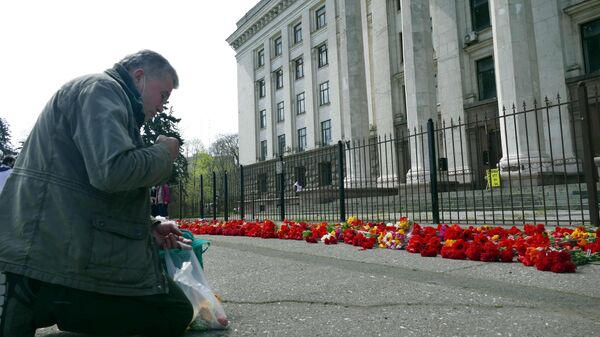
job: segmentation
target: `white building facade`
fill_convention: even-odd
[[[425,126],[427,120],[465,122],[501,116],[513,104],[544,102],[546,97],[567,97],[578,80],[594,80],[600,76],[600,0],[262,0],[237,23],[238,28],[227,40],[237,53],[240,154],[240,164],[248,164],[337,142],[383,135],[399,135]],[[518,170],[543,171],[553,166],[566,166],[549,158],[562,158],[566,161],[575,156],[574,135],[566,120],[558,118],[555,111],[549,111],[550,131],[542,130],[541,144],[525,144],[537,129],[530,120],[516,118],[507,124],[492,123],[470,130],[452,140],[457,148],[469,149],[469,144],[476,140],[486,149],[487,163],[478,163],[473,148],[448,157],[449,176],[472,176],[474,166],[497,165],[503,170],[513,169],[510,163],[519,162]],[[417,155],[427,144],[400,144],[415,150],[403,162],[411,162],[391,174],[410,181],[427,180],[428,163]],[[557,136],[566,145],[559,148],[548,146]],[[395,148],[386,156],[403,156]]]

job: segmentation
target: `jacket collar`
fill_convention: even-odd
[[[131,77],[127,71],[123,66],[119,64],[115,64],[114,67],[105,71],[108,75],[117,81],[121,86],[125,92],[131,104],[136,122],[137,122],[138,128],[141,128],[143,124],[145,119],[145,115],[143,109],[143,105],[141,95],[137,89]]]

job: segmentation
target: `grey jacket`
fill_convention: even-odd
[[[84,290],[117,295],[147,295],[167,292],[166,280],[150,230],[149,187],[167,180],[173,168],[167,146],[161,143],[145,148],[139,132],[144,117],[139,94],[125,69],[117,65],[105,73],[85,76],[65,84],[48,102],[30,134],[0,197],[0,269],[47,282]]]

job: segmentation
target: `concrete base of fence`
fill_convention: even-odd
[[[302,203],[326,203],[339,199],[339,191],[337,187],[322,187],[324,188],[304,189],[297,193]],[[353,187],[344,189],[346,199],[359,198],[373,196],[382,196],[395,195],[399,189],[392,187],[387,188],[377,187]]]
[[[431,184],[428,182],[425,183],[421,182],[419,183],[403,183],[398,187],[397,191],[400,195],[404,195],[412,193],[431,193]],[[455,191],[462,185],[456,181],[437,181],[437,188],[438,192],[446,192]]]
[[[526,174],[515,174],[501,173],[500,176],[501,188],[507,188],[510,186],[543,186],[554,185],[573,184],[583,182],[585,181],[585,176],[581,174],[558,172],[536,172],[538,173]]]

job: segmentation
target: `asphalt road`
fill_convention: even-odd
[[[239,237],[205,236],[213,243],[204,256],[206,274],[214,289],[222,295],[226,312],[231,322],[229,330],[200,333],[188,333],[188,337],[211,336],[365,336],[600,336],[600,265],[581,266],[575,274],[557,274],[539,271],[518,263],[488,263],[423,257],[405,252],[380,249],[362,251],[355,247],[343,244],[329,246],[296,241]],[[57,331],[56,327],[37,330],[36,337],[83,337],[83,335]]]

